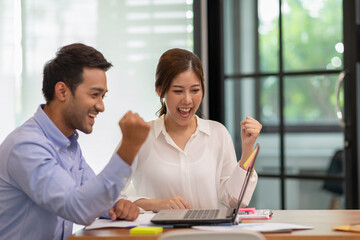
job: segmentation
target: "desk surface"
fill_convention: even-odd
[[[290,233],[275,233],[263,234],[267,240],[282,240],[289,239],[293,240],[314,239],[318,240],[333,239],[340,239],[345,240],[356,239],[360,239],[360,233],[336,231],[332,230],[331,227],[341,225],[360,223],[360,210],[275,210],[271,220],[244,220],[243,223],[266,222],[288,223],[311,226],[315,228],[308,230],[297,230]],[[157,239],[159,235],[142,235],[138,236],[134,235],[129,235],[129,229],[107,228],[102,229],[90,230],[81,230],[74,235],[69,237],[68,240],[101,240],[129,239],[133,240],[140,239],[154,240]],[[164,229],[164,231],[170,231],[172,230]]]

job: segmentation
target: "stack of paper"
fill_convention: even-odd
[[[245,219],[262,220],[271,219],[272,214],[273,214],[271,210],[267,209],[259,209],[259,210],[252,208],[251,211],[247,211],[243,209],[240,209],[239,212],[238,217],[241,219]]]

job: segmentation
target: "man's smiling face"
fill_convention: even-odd
[[[78,85],[75,91],[68,100],[67,105],[63,113],[65,124],[69,131],[74,131],[77,129],[87,134],[92,132],[93,126],[95,122],[95,119],[99,113],[105,110],[103,99],[107,91],[107,82],[106,75],[104,70],[98,68],[94,68],[84,67],[82,77],[83,75],[83,80],[81,84]]]

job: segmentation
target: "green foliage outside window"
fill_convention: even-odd
[[[343,69],[342,18],[342,0],[284,0],[281,7],[282,21],[282,48],[283,64],[282,69],[285,74],[290,72],[339,70]],[[302,75],[284,77],[284,115],[286,124],[337,124],[335,109],[335,89],[337,74],[323,74],[314,76]],[[262,4],[269,4],[268,0],[259,0],[259,32],[260,72],[265,73],[275,73],[280,70],[279,61],[279,11],[276,5],[272,8],[261,8]],[[279,82],[277,78],[269,77],[261,80],[261,119],[268,124],[278,124],[279,112],[278,92]],[[341,92],[340,99],[341,105],[343,105],[343,95]],[[279,1],[271,1],[275,4]]]

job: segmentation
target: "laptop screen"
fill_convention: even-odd
[[[257,144],[254,150],[247,160],[244,165],[247,165],[244,167],[248,169],[247,170],[246,176],[239,195],[237,207],[235,212],[235,216],[236,216],[243,200],[245,193],[247,187],[251,176],[254,169],[255,163],[259,150],[260,147],[259,144]]]

